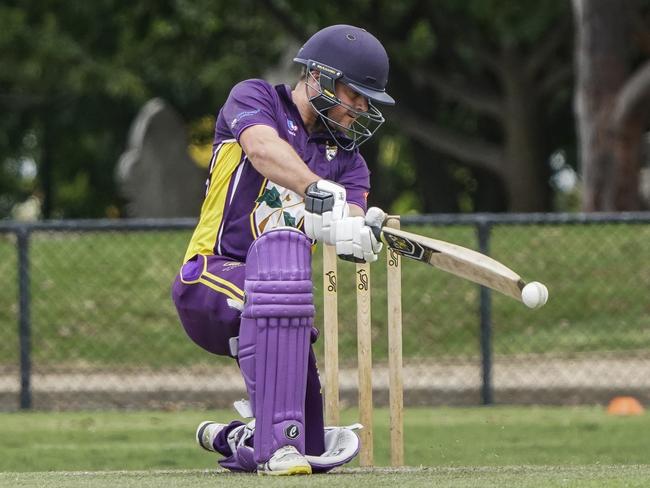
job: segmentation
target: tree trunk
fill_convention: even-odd
[[[616,157],[616,178],[614,184],[615,202],[617,210],[636,210],[641,209],[640,171],[643,154],[643,136],[650,123],[650,61],[646,61],[627,81],[618,95],[611,124],[614,153]]]
[[[642,156],[643,125],[637,120],[622,127],[618,130],[614,129],[612,135],[613,152],[615,159],[616,168],[614,180],[612,184],[613,202],[615,209],[621,211],[641,210],[640,179],[640,164]]]
[[[514,212],[523,212],[546,211],[549,206],[550,195],[548,171],[540,135],[540,128],[537,120],[539,113],[533,84],[522,70],[523,63],[514,52],[506,52],[501,75],[504,92],[504,126],[505,142],[503,174],[508,194],[508,210]]]
[[[575,107],[578,124],[580,165],[584,183],[583,211],[608,211],[617,210],[616,182],[621,175],[617,175],[616,156],[614,149],[615,135],[611,129],[610,123],[617,95],[625,80],[627,70],[626,21],[625,2],[618,2],[610,0],[573,0],[577,33],[576,52],[576,67],[577,75],[575,99]],[[638,186],[632,193],[638,193]]]
[[[445,157],[435,153],[419,142],[413,142],[411,148],[414,159],[417,178],[416,187],[422,202],[422,213],[454,213],[459,211],[459,197],[460,189],[457,183],[450,177],[448,165]]]

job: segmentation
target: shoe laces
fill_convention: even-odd
[[[299,455],[299,454],[295,447],[290,445],[280,447],[274,454],[273,456],[275,459],[280,460],[286,457],[292,456]]]
[[[246,441],[254,435],[254,426],[253,422],[248,424],[242,425],[232,430],[228,437],[227,441],[233,453],[235,452],[238,447],[244,446]]]

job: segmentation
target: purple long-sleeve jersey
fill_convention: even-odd
[[[297,107],[292,101],[290,88],[285,85],[272,86],[264,80],[253,79],[241,82],[233,88],[217,119],[205,199],[202,206],[199,222],[192,237],[184,259],[185,262],[198,254],[208,255],[217,254],[244,261],[250,244],[263,232],[281,226],[303,227],[304,201],[299,195],[264,178],[251,164],[239,143],[239,137],[246,128],[255,125],[266,125],[274,128],[282,139],[286,140],[314,173],[323,178],[337,182],[346,188],[348,201],[366,210],[369,187],[369,172],[365,161],[356,148],[352,151],[341,150],[327,133],[308,133],[303,123]]]

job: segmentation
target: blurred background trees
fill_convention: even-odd
[[[282,37],[270,38],[263,33],[269,28],[262,14],[244,15],[228,1],[123,2],[108,0],[95,2],[27,1],[4,2],[0,9],[0,57],[2,64],[0,71],[0,159],[3,163],[3,181],[20,179],[25,166],[19,160],[32,157],[38,169],[32,189],[43,199],[43,215],[54,217],[97,217],[119,214],[122,205],[114,184],[114,167],[125,145],[130,124],[139,109],[148,99],[157,96],[167,100],[189,121],[214,112],[225,98],[234,80],[259,75],[263,68],[275,62],[282,51]],[[5,215],[11,204],[25,194],[27,189],[16,188],[0,202],[0,209]],[[253,2],[248,2],[248,13],[254,13]]]
[[[578,116],[582,167],[585,184],[583,203],[585,210],[636,210],[642,206],[640,190],[640,168],[644,157],[643,138],[650,128],[650,4],[646,1],[573,0],[577,38],[576,58],[577,66],[576,103]]]
[[[400,181],[410,174],[410,204],[426,212],[483,211],[542,211],[551,208],[549,155],[555,150],[570,149],[572,144],[571,93],[571,49],[570,8],[563,2],[512,2],[495,0],[466,2],[447,0],[428,2],[410,0],[398,2],[362,2],[363,7],[331,9],[329,3],[318,16],[329,23],[345,17],[349,23],[363,25],[385,42],[391,58],[390,90],[398,101],[396,109],[387,111],[400,150],[399,159],[408,160],[409,172],[396,167],[388,181]],[[382,175],[399,163],[370,157],[371,168]],[[275,12],[278,19],[292,19],[294,25],[307,26],[291,7]],[[381,206],[389,207],[394,195],[384,193],[386,189],[375,184]],[[307,30],[288,29],[305,38]]]
[[[152,97],[161,97],[181,113],[192,133],[192,153],[201,155],[211,139],[211,121],[234,83],[244,78],[264,76],[277,69],[311,33],[328,24],[349,23],[365,27],[385,43],[391,59],[390,91],[399,104],[386,112],[389,122],[362,150],[372,170],[371,202],[394,212],[541,211],[577,209],[575,169],[584,174],[585,210],[644,207],[638,191],[642,159],[641,138],[624,136],[612,152],[630,156],[628,164],[591,156],[585,141],[576,138],[573,104],[574,78],[579,80],[578,88],[603,86],[601,78],[612,71],[594,66],[587,72],[574,70],[574,48],[582,49],[583,28],[591,25],[578,7],[582,2],[601,15],[600,28],[608,32],[593,49],[615,49],[622,58],[620,73],[611,91],[626,99],[643,100],[647,56],[648,0],[581,2],[556,0],[513,2],[503,0],[365,1],[316,3],[307,9],[302,2],[291,0],[238,1],[174,0],[127,3],[108,0],[80,3],[23,0],[2,2],[0,17],[0,217],[10,216],[15,204],[34,194],[40,199],[43,217],[98,217],[123,215],[124,205],[114,184],[114,167],[125,145],[129,126],[141,106]],[[621,126],[634,126],[636,135],[648,132],[647,110],[616,111]],[[619,195],[629,195],[636,187],[636,199],[594,197],[608,192],[598,184],[597,171],[614,173]],[[580,135],[584,132],[586,113],[579,110]],[[280,72],[285,82],[293,83],[293,72]],[[624,4],[612,17],[605,9]],[[579,145],[583,163],[576,163]],[[607,43],[616,36],[616,48]],[[612,22],[626,25],[621,31]]]

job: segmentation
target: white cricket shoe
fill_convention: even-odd
[[[293,446],[288,445],[277,449],[268,461],[258,467],[258,475],[264,476],[269,475],[281,476],[294,475],[310,475],[312,472],[311,466],[305,457]]]
[[[197,428],[195,437],[198,444],[204,449],[212,452],[216,452],[213,446],[214,440],[221,430],[227,426],[227,424],[223,424],[212,421],[203,421]]]

